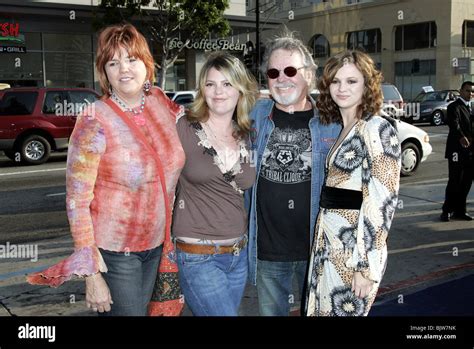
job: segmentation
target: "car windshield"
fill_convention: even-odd
[[[184,105],[186,106],[190,104],[194,101],[194,98],[192,94],[184,94],[186,95],[181,95],[177,97],[174,101],[176,103],[180,105]]]
[[[174,97],[175,93],[173,92],[165,92],[169,99],[172,99]]]
[[[424,101],[426,98],[428,94],[429,93],[421,93],[417,95],[413,100],[413,102],[420,102],[420,103]]]
[[[384,101],[388,101],[389,100],[391,101],[396,100],[400,100],[402,99],[400,95],[394,86],[390,85],[382,85],[382,90]]]
[[[444,91],[440,92],[434,91],[435,92],[422,93],[417,96],[414,100],[414,102],[419,102],[419,103],[423,102],[434,101],[444,101],[446,97],[448,91]]]

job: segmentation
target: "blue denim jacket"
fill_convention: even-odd
[[[249,243],[248,247],[249,265],[249,280],[254,286],[256,282],[257,248],[257,222],[256,195],[262,157],[269,138],[274,129],[275,125],[271,117],[274,104],[273,99],[263,99],[258,101],[249,116],[253,122],[252,137],[252,157],[256,167],[257,178],[254,186],[245,192],[245,201],[249,216]],[[316,220],[319,210],[320,191],[324,181],[326,156],[330,148],[336,140],[341,130],[341,126],[337,124],[321,125],[319,121],[319,115],[315,107],[314,117],[310,119],[309,125],[312,142],[312,163],[311,186],[310,244],[313,240],[314,230]],[[313,100],[310,101],[315,105]]]

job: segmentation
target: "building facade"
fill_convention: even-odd
[[[474,80],[474,0],[338,0],[323,1],[313,0],[295,1],[285,0],[259,0],[262,16],[269,15],[284,20],[287,27],[298,32],[311,49],[319,65],[323,66],[328,57],[346,49],[360,48],[370,54],[383,73],[386,82],[395,84],[406,99],[411,99],[421,91],[421,87],[430,85],[437,89],[458,89],[463,80]],[[249,9],[255,8],[256,0],[251,0],[246,2]]]
[[[328,57],[348,48],[361,48],[371,55],[383,73],[386,81],[395,84],[406,99],[412,98],[425,86],[430,85],[437,89],[457,89],[463,80],[474,80],[474,1],[469,0],[285,0],[259,0],[261,37],[262,42],[276,31],[266,29],[277,28],[282,22],[290,29],[298,32],[311,49],[321,69]],[[7,83],[13,86],[80,86],[98,88],[97,75],[94,69],[94,63],[97,35],[92,27],[93,13],[100,0],[0,0],[0,83]],[[224,13],[232,28],[231,34],[225,39],[228,43],[227,49],[242,58],[247,49],[245,45],[249,42],[256,42],[255,30],[256,0],[231,0],[229,9]],[[207,51],[213,50],[212,46],[193,43],[184,50],[175,63],[167,72],[165,88],[171,90],[187,90],[195,88],[198,75]],[[150,41],[155,58],[159,61],[157,52]],[[211,43],[219,39],[211,36]]]
[[[93,17],[100,0],[0,0],[0,83],[6,83],[12,86],[86,87],[99,89],[97,75],[94,69],[97,33],[93,29]],[[174,64],[167,72],[165,88],[171,90],[185,90],[194,89],[199,71],[205,59],[205,53],[210,46],[203,45],[198,42],[185,49]],[[232,0],[224,15],[233,29],[227,38],[216,38],[211,35],[208,44],[223,40],[223,49],[229,50],[238,56],[243,56],[250,32],[255,31],[255,19],[246,15],[246,0]],[[147,38],[156,61],[159,62],[157,50],[150,38]]]

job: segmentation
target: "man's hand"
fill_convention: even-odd
[[[373,287],[374,281],[364,278],[360,272],[355,272],[353,276],[352,283],[352,291],[357,296],[355,297],[361,298],[361,299],[365,297],[369,294]]]
[[[105,311],[107,312],[111,310],[110,304],[114,304],[113,303],[108,286],[102,276],[100,272],[93,275],[86,277],[86,306],[93,309],[95,311],[102,313]]]
[[[468,148],[470,146],[470,142],[469,141],[466,137],[462,137],[460,140],[460,142],[463,148]]]

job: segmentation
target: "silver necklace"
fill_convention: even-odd
[[[226,142],[228,142],[228,135],[225,140],[221,139],[221,140],[216,136],[208,122],[204,123],[209,130],[211,134],[211,135],[216,141],[221,148],[221,156],[218,157],[221,161],[226,171],[228,170],[227,168],[228,160],[227,162],[227,157],[228,147],[226,147]],[[233,151],[233,149],[230,150]],[[217,153],[217,148],[216,151]]]
[[[139,109],[137,111],[135,108],[131,108],[126,104],[113,92],[111,96],[111,98],[119,104],[124,110],[128,112],[132,112],[135,115],[141,114],[144,110],[145,106],[145,95],[146,94],[142,93],[141,102]]]
[[[229,137],[232,137],[233,139],[233,135],[229,135],[217,137],[213,130],[212,129],[210,125],[210,120],[208,120],[205,124],[210,131],[213,137],[217,140],[223,141],[224,142],[228,142]]]

